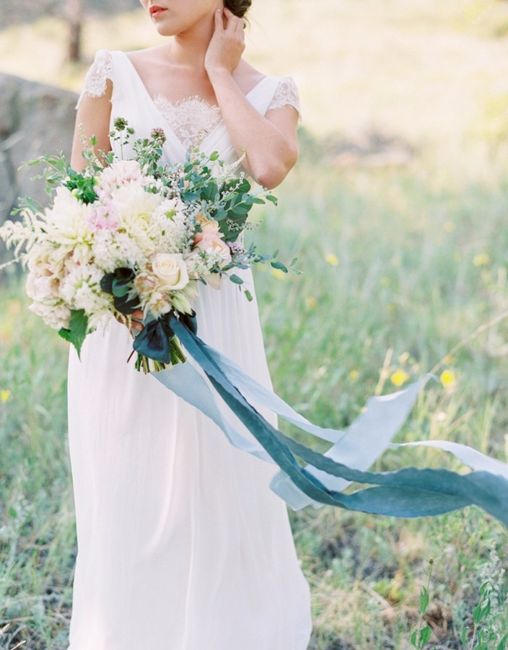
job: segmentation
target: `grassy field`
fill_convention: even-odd
[[[263,221],[255,233],[262,249],[277,246],[288,260],[296,254],[301,274],[288,276],[259,269],[255,275],[270,366],[276,391],[312,420],[328,426],[345,427],[361,410],[368,396],[391,391],[433,368],[441,382],[428,384],[397,440],[436,438],[461,441],[506,462],[508,454],[508,318],[508,228],[508,152],[502,138],[508,133],[508,14],[506,2],[491,2],[387,0],[383,3],[321,0],[318,15],[310,2],[260,0],[253,11],[249,60],[268,72],[283,73],[282,60],[298,80],[305,114],[300,162],[277,192],[281,205],[259,214]],[[329,508],[290,513],[299,555],[313,591],[314,634],[312,650],[402,650],[411,648],[411,633],[429,624],[433,630],[429,641],[417,647],[501,650],[508,627],[508,537],[505,528],[474,506],[441,517],[410,520],[376,517]],[[65,646],[70,608],[75,539],[66,432],[66,345],[27,311],[21,288],[13,278],[0,292],[0,649],[62,650]],[[59,65],[61,25],[44,20],[29,28],[14,28],[0,34],[0,59],[8,71],[26,74],[19,33],[49,54],[45,72],[32,68],[32,76],[78,89],[82,72]],[[91,23],[87,33],[87,52],[102,46],[131,50],[155,41],[140,11],[114,17],[118,41],[111,43],[109,22]],[[388,470],[403,464],[442,466],[463,471],[450,457],[422,448],[387,453],[375,469]],[[281,38],[283,51],[276,62],[269,56]],[[423,587],[429,590],[429,604],[419,612]],[[135,24],[137,41],[126,35]]]

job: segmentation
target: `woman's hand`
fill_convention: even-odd
[[[227,7],[215,11],[215,28],[206,53],[204,65],[208,73],[223,72],[232,73],[239,63],[243,52],[245,48],[244,35],[244,20],[234,15]],[[226,26],[224,26],[223,19],[223,11],[226,18]]]
[[[140,309],[133,311],[127,318],[127,324],[126,321],[126,316],[116,317],[119,322],[127,326],[131,334],[135,337],[143,328],[143,311]]]

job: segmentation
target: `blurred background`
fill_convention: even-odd
[[[259,206],[260,225],[254,233],[262,249],[276,247],[288,260],[297,255],[300,275],[258,269],[255,276],[269,362],[276,391],[310,419],[325,426],[344,427],[360,413],[369,395],[392,392],[432,368],[439,380],[428,386],[396,440],[439,438],[463,442],[506,462],[508,449],[508,152],[508,2],[501,0],[276,0],[254,0],[244,57],[265,74],[292,74],[299,88],[303,120],[300,130],[300,161],[276,192],[280,207]],[[328,508],[290,513],[299,555],[313,591],[314,632],[311,650],[438,648],[503,650],[508,635],[508,535],[503,527],[474,506],[439,517],[408,520],[369,516]],[[66,344],[28,311],[20,271],[10,267],[0,275],[0,649],[65,650],[75,553],[74,519],[66,437]],[[17,169],[24,160],[47,152],[70,151],[77,94],[97,48],[134,50],[163,42],[136,0],[2,0],[0,7],[0,222],[7,217],[20,194],[43,194],[31,171]],[[431,448],[387,452],[374,469],[387,470],[406,464],[466,469]],[[0,261],[11,259],[12,251],[1,250]]]

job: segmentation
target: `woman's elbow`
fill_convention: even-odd
[[[279,159],[274,161],[270,164],[266,164],[266,160],[262,168],[256,176],[256,180],[259,184],[268,189],[272,189],[278,186],[285,178],[296,163],[298,159],[299,153],[298,146],[288,149],[288,153],[283,160]]]

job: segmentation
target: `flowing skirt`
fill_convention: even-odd
[[[132,337],[127,328],[111,318],[107,326],[86,337],[79,360],[74,348],[70,348],[68,371],[68,430],[77,534],[77,556],[75,568],[69,650],[295,650],[307,650],[312,628],[310,591],[297,557],[285,502],[270,490],[269,483],[277,467],[233,448],[218,427],[205,416],[159,383],[154,377],[134,370],[134,357],[125,363],[132,349]],[[249,374],[271,389],[251,269],[241,272],[254,297],[250,303],[232,282],[223,279],[220,290],[200,284],[196,306],[199,337],[237,362]],[[263,413],[274,425],[278,421],[273,414]]]

